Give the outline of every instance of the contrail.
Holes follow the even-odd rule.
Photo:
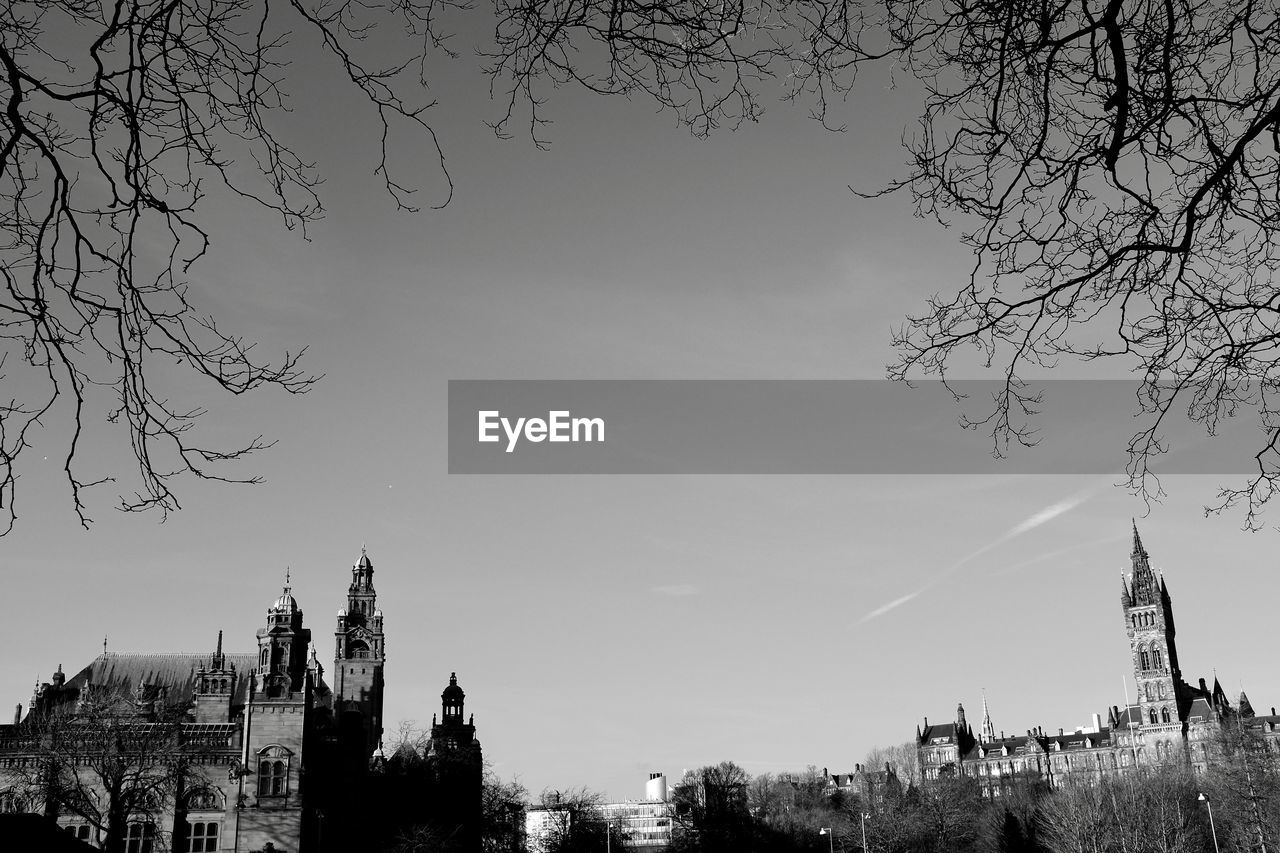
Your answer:
[[[860,620],[860,624],[876,618],[914,599],[957,572],[961,568],[973,560],[1023,534],[1039,527],[1079,506],[1110,485],[1110,481],[1101,481],[1096,484],[1047,507],[1035,513],[1009,529],[994,540],[984,545],[947,567],[932,578],[919,589],[885,604],[869,612]]]
[[[898,598],[870,612],[863,617],[861,621],[864,623],[884,614],[913,599],[925,591],[929,587],[925,587],[920,590],[908,594]]]

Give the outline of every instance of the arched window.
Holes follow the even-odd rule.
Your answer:
[[[1161,719],[1163,723],[1168,723],[1171,721],[1169,711],[1167,707],[1161,708]]]
[[[263,759],[259,766],[259,776],[258,793],[259,797],[268,796],[282,796],[286,795],[287,766],[283,760]]]
[[[1149,710],[1149,723],[1153,724],[1157,723],[1157,717],[1156,712],[1154,708]]]
[[[1150,660],[1148,651],[1144,649],[1140,652],[1141,664],[1141,668],[1143,671],[1150,669]]]
[[[156,833],[156,825],[149,821],[135,821],[127,824],[125,839],[125,853],[153,853]]]
[[[1161,652],[1157,649],[1153,649],[1152,653],[1154,668],[1158,670],[1163,669],[1163,664]]]
[[[89,842],[92,832],[91,827],[86,823],[68,824],[63,828],[66,833],[77,840],[85,842]]]
[[[282,797],[288,795],[289,766],[291,753],[283,747],[276,745],[265,748],[259,752],[258,781],[258,797]]]

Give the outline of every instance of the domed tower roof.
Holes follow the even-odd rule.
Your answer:
[[[286,576],[281,595],[275,600],[269,609],[269,615],[293,615],[301,612],[296,600],[291,594],[290,571],[286,568]]]
[[[456,672],[452,672],[450,677],[449,684],[444,690],[441,695],[446,704],[450,704],[450,700],[455,700],[457,704],[461,704],[465,697],[463,689],[458,685],[457,681]]]
[[[372,564],[370,559],[368,558],[365,546],[362,543],[361,551],[361,555],[356,567],[359,569],[372,569]]]
[[[286,586],[270,608],[271,612],[292,614],[298,610],[298,606],[296,600],[291,594],[291,588]]]
[[[441,695],[442,699],[442,721],[445,726],[452,726],[461,725],[464,711],[465,692],[458,686],[456,672],[451,674],[448,686],[444,690]]]

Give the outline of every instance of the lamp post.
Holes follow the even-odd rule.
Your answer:
[[[1210,800],[1207,795],[1202,792],[1198,794],[1198,801],[1204,802],[1208,810],[1211,828],[1211,833],[1214,841],[1215,853],[1220,853],[1218,841],[1216,833],[1216,827],[1214,821],[1212,807]]]
[[[611,823],[608,821],[606,821],[606,853],[611,853]]]
[[[824,835],[828,836],[829,844],[829,850],[833,853],[834,849],[833,844],[833,833],[831,827],[825,827],[820,829],[820,835]]]
[[[861,818],[861,829],[863,853],[867,853],[866,830],[865,832],[866,824],[866,820],[870,817],[870,813],[862,812],[860,816]]]

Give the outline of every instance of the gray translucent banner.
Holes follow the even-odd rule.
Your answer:
[[[1035,447],[1009,446],[1003,458],[996,457],[989,424],[963,429],[959,420],[987,418],[1001,383],[983,380],[949,383],[964,399],[958,402],[940,382],[900,383],[877,380],[705,380],[451,380],[448,387],[448,449],[450,474],[1123,474],[1128,463],[1130,439],[1153,422],[1139,407],[1136,381],[1046,380],[1028,389],[1042,397],[1033,416],[1011,413],[1012,424],[1035,428]],[[1161,424],[1160,437],[1168,452],[1152,460],[1155,474],[1242,474],[1256,469],[1253,454],[1266,443],[1255,411],[1242,411],[1218,424],[1215,436],[1187,418],[1184,403]]]

